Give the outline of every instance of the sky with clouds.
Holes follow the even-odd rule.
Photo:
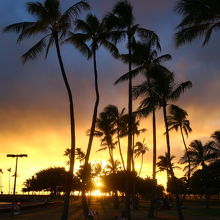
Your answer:
[[[0,166],[4,171],[2,177],[4,193],[8,190],[6,169],[10,167],[14,168],[14,160],[5,157],[7,153],[26,153],[30,156],[19,161],[19,172],[18,185],[21,186],[25,178],[29,177],[39,170],[51,166],[64,166],[66,158],[62,156],[65,150],[70,144],[70,137],[68,103],[66,92],[62,79],[54,47],[50,52],[47,61],[41,56],[35,60],[22,65],[20,57],[38,38],[26,40],[16,45],[16,35],[12,33],[0,33],[0,147]],[[177,103],[188,112],[193,131],[188,138],[187,143],[195,139],[200,139],[205,142],[214,131],[219,129],[220,125],[219,97],[220,87],[219,61],[220,41],[218,37],[218,33],[214,33],[208,45],[202,48],[200,39],[177,49],[174,42],[175,28],[180,20],[179,16],[174,12],[175,0],[131,0],[134,10],[136,21],[141,26],[155,31],[160,37],[163,54],[170,53],[174,59],[166,64],[175,74],[178,82],[192,80],[193,88],[187,91]],[[85,133],[90,124],[95,96],[94,91],[92,62],[87,60],[70,45],[63,45],[62,50],[62,55],[74,98],[76,121],[77,146],[86,149],[88,138]],[[99,73],[99,81],[101,98],[99,111],[108,104],[115,104],[121,109],[127,106],[127,82],[114,86],[114,81],[123,73],[127,71],[127,66],[116,60],[104,49],[100,49],[97,55],[97,61]],[[26,0],[0,0],[0,29],[7,25],[21,21],[28,21],[32,19],[25,11]],[[151,132],[151,118],[142,121],[141,125],[147,128],[147,132],[138,139],[142,140],[146,136],[147,144],[150,150],[145,157],[145,166],[142,172],[143,176],[151,176],[152,137]],[[110,11],[117,0],[91,0],[92,12],[100,18]],[[164,130],[161,112],[157,112],[158,123],[158,154],[163,154],[165,150],[165,143]],[[171,140],[173,153],[179,158],[183,152],[183,146],[179,134],[172,132]],[[105,152],[95,153],[101,143],[95,138],[93,147],[92,160],[100,161],[106,156]],[[76,1],[63,0],[62,5],[64,9]],[[126,153],[126,139],[123,145]]]

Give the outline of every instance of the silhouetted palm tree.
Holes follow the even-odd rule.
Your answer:
[[[143,161],[143,157],[145,153],[149,150],[145,143],[145,140],[142,141],[144,142],[136,142],[134,151],[135,157],[135,158],[140,156],[141,154],[141,164],[140,168],[139,173],[138,175],[140,176],[142,169]]]
[[[122,109],[120,113],[118,109],[116,106],[113,105],[109,105],[105,107],[105,110],[109,116],[110,117],[111,117],[112,124],[115,128],[113,129],[117,130],[115,132],[117,135],[117,142],[119,149],[119,151],[123,168],[124,170],[126,169],[125,166],[124,160],[121,147],[120,137],[122,137],[124,136],[124,132],[126,125],[125,120],[125,116],[124,114],[125,108]]]
[[[133,54],[134,58],[133,62],[136,64],[136,68],[132,71],[133,75],[137,75],[139,73],[143,73],[146,80],[145,82],[138,86],[135,86],[133,90],[133,95],[135,99],[142,95],[144,98],[140,106],[137,111],[138,115],[142,117],[147,117],[152,111],[153,143],[153,168],[152,175],[154,180],[155,186],[156,186],[156,119],[155,112],[157,107],[155,102],[154,104],[154,99],[153,94],[151,88],[151,76],[156,69],[163,69],[166,67],[161,66],[161,63],[171,59],[171,55],[167,54],[158,57],[158,51],[157,53],[158,48],[156,48],[153,42],[149,40],[150,41],[144,42],[135,42],[133,45]],[[152,188],[151,205],[149,211],[148,217],[154,217],[154,213],[155,207],[154,208],[155,201],[154,203],[155,191],[156,187]],[[120,79],[123,80],[128,77],[125,75]]]
[[[111,159],[107,161],[109,162],[105,167],[106,171],[105,174],[115,173],[120,170],[121,170],[121,164],[119,160],[116,160],[112,161]]]
[[[220,157],[220,131],[215,131],[211,136],[214,140],[215,141],[215,145],[214,145],[216,153],[216,156],[219,157]]]
[[[70,42],[84,54],[89,58],[93,58],[95,89],[96,95],[96,99],[94,107],[92,121],[91,125],[89,138],[88,145],[85,158],[85,166],[88,166],[91,151],[95,128],[95,124],[96,122],[99,102],[100,96],[98,85],[98,81],[97,58],[97,50],[102,46],[108,49],[112,54],[117,55],[118,51],[114,44],[107,39],[110,38],[110,32],[106,30],[104,21],[100,22],[98,18],[94,15],[88,14],[85,21],[80,19],[76,20],[76,31],[82,31],[82,33],[75,33],[71,32],[69,33],[70,37],[65,42]],[[84,211],[87,216],[89,212],[88,206]],[[85,185],[86,180],[83,180],[83,184]],[[83,191],[81,195],[86,195]],[[88,47],[87,42],[89,45]],[[85,203],[84,206],[85,208]]]
[[[154,79],[151,84],[154,94],[157,98],[157,102],[159,106],[163,109],[164,122],[166,131],[167,155],[168,153],[168,162],[170,166],[171,177],[173,182],[175,180],[175,176],[172,167],[170,160],[171,151],[170,142],[169,131],[167,119],[167,106],[169,101],[173,101],[177,100],[184,91],[192,86],[192,83],[189,81],[184,82],[178,85],[176,83],[174,79],[174,74],[167,70],[163,70],[165,71],[159,71],[154,73],[153,77]],[[180,205],[179,197],[177,193],[175,195],[178,214],[180,220],[184,219]]]
[[[192,131],[189,120],[187,120],[187,116],[188,116],[187,112],[181,108],[175,105],[170,105],[169,108],[169,113],[168,118],[167,116],[169,130],[173,130],[177,131],[180,130],[183,142],[185,149],[185,151],[188,156],[188,164],[189,168],[188,173],[188,182],[190,178],[190,158],[187,152],[188,152],[184,136],[184,132],[187,137],[188,137],[188,133],[189,133]]]
[[[85,154],[82,150],[81,148],[76,148],[75,151],[75,155],[77,156],[76,159],[78,159],[80,162],[80,166],[81,164],[81,163],[84,159],[85,158]],[[68,158],[67,165],[69,165],[69,162],[71,153],[71,149],[69,148],[68,147],[65,151],[63,156],[67,156]]]
[[[203,46],[208,42],[210,38],[212,33],[220,28],[220,4],[218,0],[211,0],[213,1],[205,0],[179,0],[176,5],[175,10],[182,16],[182,20],[178,26],[177,25],[176,42],[177,46],[190,42],[195,39],[204,36]]]
[[[208,193],[207,182],[208,180],[206,179],[208,163],[214,161],[216,158],[216,154],[213,147],[214,146],[214,142],[212,141],[209,142],[204,145],[203,145],[201,141],[197,140],[193,140],[195,141],[191,142],[188,148],[188,153],[184,153],[186,154],[180,159],[180,162],[183,164],[188,163],[188,156],[189,154],[191,165],[191,172],[195,171],[197,169],[201,166],[204,174],[203,182],[204,184],[204,189],[206,196],[206,208],[210,207],[209,206],[208,201]],[[187,165],[185,169],[189,170]]]
[[[157,163],[158,171],[156,172],[162,172],[166,171],[167,173],[167,182],[169,181],[171,177],[171,173],[170,168],[168,161],[169,160],[168,155],[166,152],[164,157],[163,155],[158,156],[159,161]],[[176,156],[171,156],[170,159],[172,168],[175,169],[180,169],[180,167],[179,166],[175,166],[174,162],[171,161],[176,158],[174,157]]]
[[[60,48],[60,41],[66,34],[71,27],[73,21],[79,15],[81,11],[85,9],[89,9],[89,4],[85,1],[80,1],[72,6],[62,13],[61,10],[60,0],[44,0],[44,3],[38,2],[30,2],[26,4],[28,12],[36,18],[36,21],[30,22],[22,22],[13,24],[5,27],[4,31],[11,31],[15,32],[19,34],[17,41],[19,42],[27,38],[40,34],[45,34],[43,38],[39,41],[25,53],[22,57],[24,63],[31,59],[35,59],[39,53],[46,49],[46,58],[48,53],[51,46],[55,44],[62,75],[67,91],[69,100],[70,108],[71,137],[71,152],[70,167],[68,183],[64,205],[63,213],[61,219],[66,220],[68,215],[69,200],[70,198],[71,184],[74,167],[75,143],[75,129],[74,110],[72,94],[65,71],[61,55]]]
[[[214,151],[213,150],[214,143],[213,141],[207,142],[204,146],[200,140],[193,140],[195,141],[191,142],[188,148],[188,153],[185,153],[183,157],[181,157],[180,161],[183,165],[184,164],[188,163],[188,156],[186,155],[189,155],[191,164],[191,172],[193,172],[201,166],[203,170],[204,169],[208,166],[207,162],[208,163],[212,161],[216,158],[216,155]],[[187,171],[188,169],[188,164],[186,167]]]
[[[139,25],[134,24],[134,20],[133,9],[131,5],[128,1],[119,1],[113,8],[112,12],[107,15],[106,19],[108,27],[113,30],[119,31],[118,38],[115,38],[116,41],[121,38],[127,37],[128,53],[129,62],[128,63],[129,74],[128,97],[128,109],[129,121],[128,126],[129,130],[128,135],[128,139],[127,162],[127,171],[129,172],[131,171],[132,153],[132,77],[131,73],[132,69],[131,50],[131,43],[137,33],[142,39],[145,38],[155,40],[153,41],[158,42],[158,38],[156,34],[152,31],[145,29],[139,27]],[[130,213],[130,198],[129,183],[127,183],[126,198],[126,208],[127,216],[128,220],[132,219],[131,218]]]
[[[111,116],[105,110],[107,109],[104,109],[104,111],[100,113],[98,119],[97,117],[96,125],[95,136],[101,138],[101,148],[97,151],[108,150],[110,159],[112,161],[114,161],[114,157],[113,152],[116,143],[113,140],[113,136],[115,132],[114,125],[113,125]]]

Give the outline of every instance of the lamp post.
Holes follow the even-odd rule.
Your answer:
[[[21,157],[26,157],[29,155],[25,154],[7,154],[7,158],[8,157],[16,158],[15,171],[14,186],[13,190],[13,194],[12,209],[12,217],[14,214],[15,201],[16,187],[17,171],[18,163],[18,158]]]

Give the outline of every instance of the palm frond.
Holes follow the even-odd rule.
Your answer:
[[[34,22],[20,22],[18,23],[13,24],[6,26],[3,30],[3,32],[11,32],[20,33],[27,29],[31,27],[36,23]]]
[[[46,38],[49,36],[47,36],[43,38],[32,47],[24,54],[22,56],[22,62],[25,63],[29,60],[31,59],[32,60],[36,58],[38,54],[42,52],[46,47]]]
[[[69,37],[63,42],[68,42],[70,43],[74,46],[85,56],[89,59],[92,55],[92,52],[85,42],[86,40],[87,42],[88,36],[86,34],[78,33],[69,32]]]
[[[81,0],[83,1],[80,1],[73,5],[64,12],[63,17],[71,17],[72,19],[77,18],[82,10],[88,10],[90,9],[90,5],[89,4],[86,0]]]
[[[139,73],[143,71],[143,66],[139,66],[141,67],[136,67],[138,68],[134,69],[130,72],[126,73],[117,80],[116,80],[114,84],[116,85],[117,84],[121,82],[126,81],[129,79],[129,74],[131,74],[132,78],[133,78],[139,74]]]
[[[178,32],[177,32],[175,37],[176,39],[176,46],[178,47],[188,42],[190,42],[197,38],[201,37],[205,34],[207,29],[210,27],[210,23],[205,23],[207,24],[202,24],[194,26],[187,27],[183,29],[182,29]]]
[[[174,90],[170,96],[171,101],[172,100],[175,100],[180,97],[181,94],[184,93],[185,90],[192,87],[192,85],[191,81],[187,81],[183,83],[182,83]]]

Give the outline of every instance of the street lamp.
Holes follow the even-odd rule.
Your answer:
[[[15,172],[14,185],[13,194],[12,209],[12,216],[13,214],[15,205],[15,201],[16,187],[17,171],[18,162],[18,158],[21,157],[26,157],[29,155],[25,154],[7,154],[7,157],[11,157],[16,158]]]

